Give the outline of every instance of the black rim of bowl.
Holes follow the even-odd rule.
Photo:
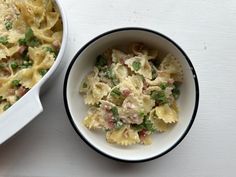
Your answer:
[[[199,102],[199,86],[197,76],[194,68],[189,58],[179,45],[173,41],[173,40],[166,36],[158,32],[149,29],[138,27],[127,27],[123,28],[120,28],[112,30],[109,31],[99,35],[91,40],[82,47],[75,55],[71,61],[68,67],[65,75],[63,92],[65,108],[69,119],[74,129],[77,133],[82,139],[83,141],[97,152],[103,155],[112,159],[124,162],[143,162],[152,160],[162,156],[166,154],[176,147],[184,138],[186,136],[190,129],[195,119],[197,113]],[[115,157],[112,156],[98,149],[94,146],[81,134],[79,130],[75,124],[71,115],[70,112],[67,99],[67,85],[69,76],[71,69],[73,66],[78,57],[87,47],[98,39],[112,33],[123,31],[127,31],[128,30],[133,30],[149,32],[162,37],[166,39],[174,45],[185,57],[185,58],[189,65],[193,75],[193,77],[195,84],[196,95],[195,104],[191,120],[188,126],[182,135],[173,145],[163,152],[162,153],[155,156],[143,159],[137,160],[130,160],[122,159]]]

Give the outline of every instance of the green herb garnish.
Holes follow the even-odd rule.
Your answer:
[[[16,69],[18,66],[18,65],[15,61],[11,63],[11,67],[12,69]]]
[[[133,69],[136,71],[138,71],[141,67],[141,63],[138,61],[134,61],[132,64]]]
[[[7,36],[3,36],[1,37],[0,38],[0,43],[4,45],[8,44],[8,37]]]
[[[155,90],[151,92],[151,98],[155,100],[158,104],[164,104],[168,102],[168,100],[167,99],[164,91],[157,91]]]
[[[13,87],[19,87],[20,85],[20,81],[18,80],[13,80],[11,84],[12,84]]]
[[[43,77],[48,71],[48,69],[40,69],[39,72],[39,74]]]
[[[116,120],[115,127],[116,129],[120,129],[123,125],[123,122],[119,120],[117,122]]]
[[[148,116],[144,116],[143,122],[142,123],[137,125],[138,124],[136,124],[132,126],[135,130],[140,131],[145,130],[153,133],[154,132],[157,130],[154,128],[153,122],[152,124],[151,120],[148,119]]]
[[[105,77],[107,77],[109,79],[114,79],[115,76],[114,75],[112,72],[112,69],[111,68],[107,68],[103,71],[105,72]]]
[[[24,38],[22,38],[18,40],[19,45],[26,45],[26,39]]]
[[[111,108],[111,111],[114,117],[118,117],[119,115],[117,107],[116,108],[115,106]]]
[[[39,39],[37,39],[34,35],[33,30],[30,28],[29,27],[25,34],[25,38],[18,39],[20,40],[18,41],[20,45],[30,46],[31,47],[35,47],[39,45],[40,45],[40,43]]]
[[[0,103],[3,99],[3,96],[0,96]]]
[[[50,53],[53,54],[54,58],[56,58],[57,54],[57,53],[53,48],[49,47],[44,47],[45,50]]]
[[[168,87],[167,83],[162,83],[158,86],[163,90],[164,90]]]
[[[115,129],[119,129],[123,126],[123,122],[120,120],[118,111],[117,106],[116,108],[115,106],[111,108],[111,111],[113,115],[114,119],[115,123],[114,121],[115,127]]]
[[[145,113],[144,112],[140,112],[139,115],[140,117],[144,117],[145,115]]]
[[[178,99],[180,94],[180,90],[177,83],[174,83],[174,87],[172,91],[172,93],[175,99]]]
[[[5,28],[8,30],[12,29],[12,22],[10,21],[6,21],[5,24]]]
[[[95,66],[99,68],[97,69],[100,69],[105,66],[107,65],[107,61],[102,55],[98,55],[96,59],[96,61]]]
[[[114,86],[118,84],[119,82],[116,77],[114,73],[113,73],[111,68],[109,67],[105,67],[101,69],[104,73],[105,75],[104,76],[109,79],[110,79],[112,83]]]
[[[9,103],[5,104],[5,106],[3,108],[4,111],[8,110],[7,109],[11,107],[11,103]]]
[[[111,96],[116,97],[116,98],[121,96],[121,93],[119,88],[115,88],[111,91],[110,95],[111,93]]]
[[[22,60],[24,60],[23,63],[19,66],[22,68],[28,68],[32,66],[33,65],[33,61],[28,58],[27,60],[26,58]]]

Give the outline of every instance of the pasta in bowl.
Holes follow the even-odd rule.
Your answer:
[[[153,159],[162,155],[168,152],[176,146],[185,136],[189,130],[195,117],[198,105],[198,98],[199,94],[197,78],[193,67],[188,57],[177,44],[167,37],[157,32],[151,30],[140,28],[123,28],[110,31],[99,36],[87,43],[75,56],[69,66],[66,75],[64,85],[64,97],[65,105],[69,119],[76,131],[87,144],[102,154],[117,160],[137,162]]]
[[[106,138],[107,142],[125,146],[139,143],[144,144],[151,144],[151,135],[155,132],[162,132],[166,131],[174,125],[178,120],[178,110],[176,102],[180,94],[179,87],[183,79],[183,74],[182,67],[176,58],[170,54],[161,59],[158,55],[158,50],[151,50],[145,47],[145,45],[140,43],[135,43],[130,46],[130,50],[128,53],[117,49],[109,49],[102,54],[97,56],[96,62],[94,68],[84,79],[80,85],[80,92],[84,97],[85,104],[89,106],[88,114],[83,121],[84,125],[89,129],[102,129],[106,131]]]
[[[60,5],[57,1],[49,0],[35,0],[37,1],[25,0],[20,1],[14,0],[0,0],[0,7],[1,9],[0,14],[0,95],[0,143],[3,142],[21,128],[43,110],[39,98],[39,92],[41,87],[57,67],[61,60],[65,45],[67,34],[65,16]],[[20,107],[21,104],[25,104],[27,109]],[[15,112],[17,112],[19,116],[14,116]],[[13,120],[18,117],[17,122]]]

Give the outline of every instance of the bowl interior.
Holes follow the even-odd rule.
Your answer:
[[[66,93],[65,91],[69,111],[74,124],[80,133],[87,141],[90,144],[100,151],[114,158],[124,160],[135,161],[148,159],[160,155],[171,148],[183,136],[190,125],[193,118],[192,117],[195,108],[196,100],[196,92],[194,77],[192,70],[184,54],[169,40],[161,35],[149,31],[134,29],[132,30],[122,30],[114,31],[101,36],[93,40],[81,50],[72,62],[74,62],[69,72],[66,88]],[[102,53],[105,49],[128,44],[132,42],[142,42],[149,47],[157,49],[163,53],[170,53],[178,58],[183,67],[184,73],[184,81],[180,88],[181,92],[180,98],[178,99],[179,113],[179,122],[170,130],[164,133],[157,133],[152,135],[152,139],[153,141],[151,145],[135,145],[128,147],[122,147],[106,143],[104,132],[92,131],[88,130],[82,123],[83,118],[86,116],[88,108],[84,103],[84,99],[79,93],[79,85],[84,77],[91,71],[95,63],[96,56]]]

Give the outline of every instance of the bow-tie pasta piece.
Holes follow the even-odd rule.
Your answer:
[[[121,129],[109,131],[106,134],[106,140],[110,143],[114,143],[120,145],[126,146],[136,144],[140,142],[139,136],[137,132],[129,127],[129,126],[126,125],[121,128]]]

